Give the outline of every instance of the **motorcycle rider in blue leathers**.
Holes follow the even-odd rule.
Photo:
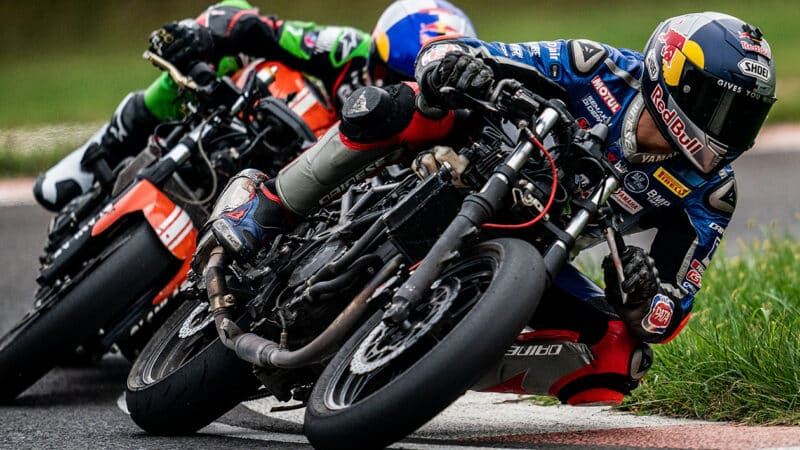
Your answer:
[[[351,27],[319,25],[312,22],[282,20],[274,16],[263,16],[245,0],[224,0],[204,11],[197,18],[167,24],[151,34],[151,50],[167,59],[185,73],[197,62],[206,62],[214,66],[220,76],[236,70],[247,57],[264,58],[281,62],[294,69],[301,71],[318,82],[320,91],[334,110],[339,111],[345,99],[357,88],[371,84],[389,84],[413,79],[414,60],[424,41],[433,37],[454,34],[475,36],[474,26],[466,13],[445,0],[399,0],[390,4],[381,15],[372,35]],[[100,151],[112,168],[126,157],[134,155],[142,149],[158,124],[168,120],[181,119],[184,102],[177,86],[165,72],[146,90],[132,93],[124,98],[108,123],[85,143],[37,179],[33,188],[34,196],[41,205],[52,211],[58,211],[73,198],[87,191],[94,181],[94,175],[84,166],[88,150]]]
[[[457,142],[471,131],[468,117],[452,110],[460,106],[439,89],[447,86],[477,97],[485,96],[497,79],[515,78],[539,94],[562,99],[585,127],[606,122],[610,132],[604,153],[623,175],[620,189],[611,197],[610,206],[622,216],[622,233],[656,228],[657,232],[649,251],[629,246],[622,255],[625,282],[620,286],[608,257],[603,263],[607,287],[603,291],[571,265],[558,274],[529,324],[533,331],[523,333],[501,362],[484,376],[474,389],[511,392],[548,393],[569,404],[619,403],[637,384],[649,367],[653,356],[647,343],[665,343],[674,337],[687,322],[704,274],[736,207],[736,184],[730,163],[751,147],[775,99],[775,71],[771,50],[760,29],[728,15],[708,12],[669,18],[657,27],[641,53],[580,39],[512,44],[482,42],[471,38],[435,40],[424,47],[416,60],[416,83],[358,89],[344,105],[341,122],[261,189],[264,193],[241,205],[229,205],[228,212],[212,219],[212,229],[219,242],[233,255],[245,259],[285,226],[286,214],[302,216],[400,153],[418,152],[434,143]],[[601,236],[590,232],[584,246],[598,242]],[[417,157],[420,169],[433,161]]]

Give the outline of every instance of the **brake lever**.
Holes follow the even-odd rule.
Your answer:
[[[197,83],[189,77],[184,74],[172,64],[163,58],[149,51],[145,51],[142,57],[152,63],[156,66],[167,71],[172,79],[180,86],[189,89],[196,92],[199,88]]]
[[[603,207],[602,219],[606,222],[605,235],[608,245],[611,259],[617,274],[622,305],[627,304],[627,293],[623,290],[622,286],[626,279],[624,273],[624,269],[622,261],[622,255],[626,247],[615,216],[608,206]]]

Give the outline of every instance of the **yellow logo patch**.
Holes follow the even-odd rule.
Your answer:
[[[659,167],[654,174],[655,178],[664,185],[678,197],[683,198],[692,191],[684,185],[662,167]]]

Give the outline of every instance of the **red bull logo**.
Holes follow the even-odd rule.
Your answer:
[[[663,98],[664,93],[660,85],[657,85],[653,91],[650,97],[655,106],[660,119],[666,124],[671,134],[674,135],[679,145],[685,149],[690,154],[694,154],[703,148],[703,144],[696,138],[688,134],[686,129],[686,125],[680,117],[678,117],[677,110],[668,108]]]
[[[667,32],[659,35],[658,39],[665,44],[661,50],[661,55],[664,62],[669,66],[670,66],[676,50],[683,50],[686,42],[687,38],[671,28]]]
[[[454,35],[459,34],[458,30],[451,26],[439,21],[425,24],[420,27],[420,42],[424,43],[433,38],[446,35]]]

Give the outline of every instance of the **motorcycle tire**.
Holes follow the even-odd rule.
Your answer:
[[[351,372],[351,364],[358,349],[374,329],[382,324],[383,311],[378,311],[352,335],[330,362],[318,380],[310,396],[305,415],[304,432],[314,447],[320,449],[341,448],[344,443],[361,448],[382,448],[410,434],[448,406],[474,384],[484,371],[502,355],[533,314],[546,285],[546,269],[541,256],[529,243],[515,239],[497,239],[479,244],[442,272],[440,279],[458,278],[460,283],[453,302],[441,320],[421,338],[382,366],[364,374]]]
[[[219,340],[213,322],[193,319],[198,307],[203,308],[196,302],[186,301],[171,315],[144,348],[134,363],[127,379],[126,400],[128,410],[134,422],[148,433],[159,435],[181,435],[193,433],[202,428],[240,403],[256,394],[260,385],[249,364],[241,360]],[[181,337],[181,330],[186,336],[187,328],[192,325],[198,325],[190,336]],[[204,318],[210,317],[210,312],[205,312]]]
[[[0,340],[0,402],[10,402],[60,362],[69,358],[76,348],[97,334],[112,318],[121,313],[150,289],[156,281],[162,280],[177,268],[177,259],[170,254],[147,223],[141,222],[120,231],[106,248],[109,252],[99,255],[92,268],[75,280],[70,288],[55,294],[61,297],[30,312]]]

